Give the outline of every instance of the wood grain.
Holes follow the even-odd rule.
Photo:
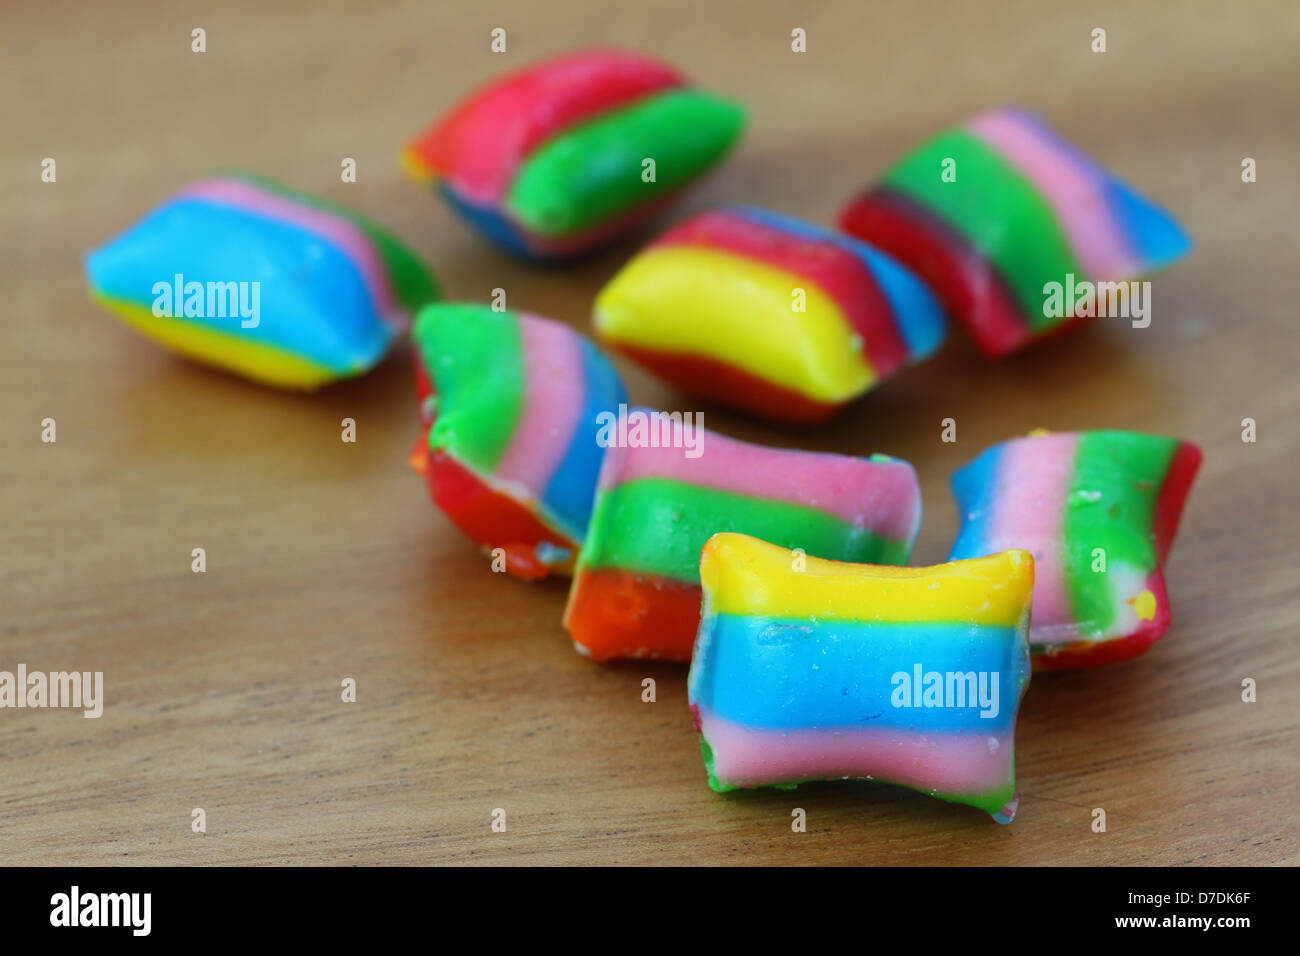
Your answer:
[[[7,124],[0,150],[5,347],[0,352],[0,669],[104,670],[107,705],[99,721],[68,711],[0,710],[0,859],[7,863],[381,863],[1294,864],[1300,736],[1297,359],[1296,17],[1289,3],[1028,5],[663,3],[84,4],[46,1],[0,12]],[[512,304],[589,328],[590,298],[637,245],[635,240],[570,269],[528,268],[490,249],[398,171],[397,147],[469,87],[505,68],[587,42],[633,45],[667,57],[705,85],[752,103],[752,128],[738,153],[677,212],[740,200],[829,223],[841,202],[920,138],[985,106],[1012,101],[1042,110],[1066,133],[1178,214],[1198,241],[1193,257],[1156,278],[1150,329],[1110,320],[1001,364],[983,362],[959,333],[937,358],[887,383],[824,429],[777,430],[704,405],[709,426],[761,443],[901,455],[919,467],[927,513],[915,561],[941,561],[957,527],[946,478],[988,443],[1035,428],[1131,427],[1195,439],[1207,452],[1169,568],[1175,625],[1150,654],[1125,666],[1035,678],[1019,722],[1021,814],[1012,826],[894,787],[851,783],[717,796],[707,788],[676,665],[594,666],[573,653],[559,622],[566,588],[500,579],[433,509],[403,460],[417,428],[405,347],[369,376],[307,397],[275,393],[177,359],[136,336],[87,301],[79,257],[211,167],[244,166],[352,205],[392,228],[432,263],[452,298],[483,298],[503,286]],[[690,411],[700,406],[620,362],[636,401]],[[508,29],[508,54],[489,54],[488,31]],[[1093,26],[1108,29],[1108,53],[1088,51]],[[339,182],[342,158],[357,159],[359,183]],[[1258,160],[1259,182],[1240,182],[1242,157]],[[789,52],[794,26],[808,30],[808,53]],[[340,442],[342,417],[357,419],[359,442]],[[1240,701],[1241,678],[1258,680],[1258,703]],[[942,418],[958,420],[958,443],[940,442]],[[808,833],[790,832],[794,806],[808,810]],[[357,679],[358,703],[340,702],[342,678]],[[1107,809],[1108,833],[1090,832],[1092,808]],[[189,52],[193,27],[207,29],[207,53]],[[640,702],[643,677],[658,680],[657,703]],[[57,444],[39,441],[44,417],[57,419]],[[193,547],[207,549],[207,573],[190,572]],[[1242,418],[1258,421],[1258,443],[1241,442]],[[193,807],[207,810],[208,833],[191,833]],[[39,181],[45,156],[57,159],[57,183]],[[490,833],[490,813],[507,810],[508,832]]]

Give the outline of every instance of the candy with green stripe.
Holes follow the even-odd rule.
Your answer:
[[[765,447],[734,440],[702,428],[694,412],[670,421],[660,412],[633,408],[611,433],[615,441],[604,461],[588,535],[580,552],[564,621],[579,651],[595,659],[632,658],[689,659],[699,621],[700,599],[699,559],[702,546],[717,532],[738,532],[776,543],[804,556],[871,564],[904,564],[908,560],[921,520],[920,490],[910,464],[884,455],[869,458]],[[639,422],[669,423],[636,430]]]
[[[616,567],[692,583],[697,582],[700,547],[713,533],[738,531],[814,555],[835,555],[840,560],[889,565],[906,564],[912,542],[890,539],[810,505],[759,498],[667,479],[645,478],[600,491],[593,518],[593,528],[581,559],[588,567]]]
[[[524,162],[508,194],[505,208],[526,228],[542,236],[554,238],[593,227],[675,192],[707,170],[729,149],[743,126],[743,112],[731,103],[701,91],[685,89],[667,92],[563,133],[543,145]]]
[[[907,156],[885,176],[884,183],[924,205],[966,237],[973,245],[984,250],[1015,294],[1031,327],[1040,328],[1055,321],[1043,315],[1044,278],[1084,274],[1048,204],[1006,160],[970,134],[956,129],[930,141]],[[955,181],[946,181],[941,174],[945,161],[955,162]]]
[[[1151,321],[1151,296],[1144,277],[1188,254],[1192,242],[1170,215],[1098,164],[1029,111],[1005,107],[984,112],[920,145],[904,156],[877,183],[846,205],[839,218],[843,230],[889,253],[919,273],[956,319],[965,324],[980,350],[996,359],[1083,320],[1104,316],[1127,320],[1142,329]]]
[[[1075,433],[1037,432],[990,447],[953,475],[952,484],[963,522],[949,558],[953,560],[972,558],[1018,547],[1032,553],[1037,564],[1030,643],[1038,669],[1065,669],[1123,659],[1142,652],[1164,633],[1172,619],[1163,566],[1202,456],[1196,445],[1169,437],[1117,430],[1101,430]]]

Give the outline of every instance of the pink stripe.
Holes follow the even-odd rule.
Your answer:
[[[1037,189],[1051,205],[1087,275],[1078,279],[1101,280],[1122,280],[1138,275],[1141,269],[1127,239],[1100,187],[1097,174],[1042,131],[1032,119],[1015,110],[996,110],[976,116],[966,126],[1017,168]]]
[[[828,729],[752,729],[701,711],[699,727],[713,754],[714,774],[723,785],[746,786],[797,781],[869,776],[876,779],[948,795],[979,796],[1008,786],[1014,778],[1013,737],[1001,734],[936,734],[852,728]]]
[[[387,269],[382,259],[365,233],[344,217],[300,203],[253,184],[234,179],[211,179],[198,182],[181,192],[179,196],[200,199],[232,206],[272,219],[277,219],[314,233],[342,250],[356,265],[373,299],[377,313],[392,325],[404,325],[408,317],[404,309],[396,304]]]
[[[999,457],[991,518],[989,548],[991,553],[1015,547],[1030,550],[1035,562],[1031,641],[1042,642],[1052,627],[1067,624],[1073,627],[1074,617],[1070,605],[1063,565],[1063,522],[1078,443],[1077,433],[1059,433],[1013,440],[1006,443]]]
[[[522,416],[495,471],[498,477],[523,484],[539,498],[560,464],[579,424],[585,391],[580,340],[575,332],[563,324],[526,314],[520,314],[520,330],[525,376]]]
[[[775,500],[814,508],[894,540],[912,540],[920,527],[920,490],[913,467],[904,461],[879,462],[844,455],[764,447],[729,438],[700,428],[701,452],[698,458],[686,458],[680,439],[674,448],[629,448],[620,459],[623,468],[617,475],[602,471],[602,484],[629,482],[643,478],[663,478],[761,499]],[[680,436],[682,425],[672,425],[674,436]]]

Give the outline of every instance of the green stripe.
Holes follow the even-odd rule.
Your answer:
[[[578,563],[589,568],[612,567],[697,583],[700,553],[707,539],[719,531],[744,533],[790,549],[801,548],[810,556],[863,563],[902,565],[911,553],[907,542],[891,540],[811,507],[752,497],[663,478],[643,478],[599,492],[587,536]]]
[[[1064,283],[1069,272],[1081,282],[1086,278],[1051,207],[1032,184],[998,154],[973,135],[958,129],[942,134],[912,152],[886,175],[884,183],[918,201],[951,225],[991,261],[1016,295],[1031,329],[1037,330],[1060,323],[1063,319],[1044,316],[1044,284],[1050,281]],[[945,159],[955,160],[956,181],[944,182],[941,178]]]
[[[681,89],[665,92],[558,134],[529,156],[518,171],[506,199],[506,208],[516,220],[538,235],[556,237],[579,231],[620,215],[688,183],[720,159],[738,137],[745,120],[741,107],[696,90]],[[644,159],[655,159],[655,182],[642,181]]]
[[[375,246],[389,273],[396,298],[410,313],[440,298],[440,290],[436,280],[417,257],[389,232],[355,211],[317,196],[297,190],[260,175],[239,170],[220,170],[216,175],[245,181],[308,206],[341,216],[363,231]]]
[[[1178,442],[1174,439],[1120,431],[1097,431],[1081,433],[1068,493],[1063,528],[1066,574],[1072,609],[1077,619],[1095,628],[1094,635],[1104,632],[1114,621],[1113,595],[1104,573],[1093,572],[1093,549],[1104,548],[1108,570],[1121,566],[1149,573],[1155,569],[1154,516],[1161,487]]]
[[[485,305],[458,303],[428,305],[417,315],[411,335],[432,381],[438,402],[438,413],[429,438],[429,448],[449,451],[459,460],[489,474],[506,449],[522,413],[525,380],[519,322],[511,311],[496,311]]]

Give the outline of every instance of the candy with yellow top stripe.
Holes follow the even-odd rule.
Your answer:
[[[896,261],[858,241],[768,211],[740,207],[706,211],[670,230],[625,266],[596,298],[595,322],[599,335],[664,378],[692,392],[780,421],[805,422],[823,419],[894,372],[931,354],[943,340],[944,324],[939,304],[919,280]]]
[[[1034,574],[1033,556],[1018,550],[925,568],[864,565],[818,559],[741,534],[721,533],[710,538],[701,552],[703,611],[687,686],[711,787],[719,791],[760,786],[791,787],[807,781],[855,778],[893,782],[954,802],[979,807],[1004,824],[1017,812],[1013,736],[1019,704],[1030,679],[1028,633]]]

